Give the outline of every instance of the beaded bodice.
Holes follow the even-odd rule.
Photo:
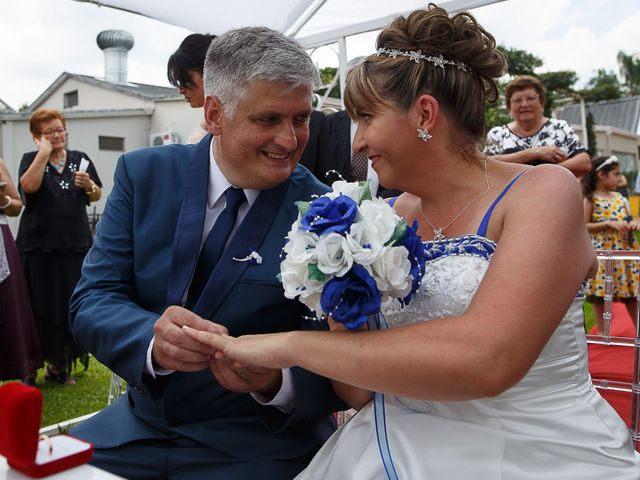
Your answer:
[[[403,307],[398,300],[391,299],[382,306],[382,313],[391,327],[430,319],[447,317],[462,314],[468,307],[488,267],[490,259],[496,248],[495,242],[478,235],[466,235],[461,237],[449,238],[439,241],[425,242],[425,251],[427,259],[425,266],[425,273],[418,291],[409,304]]]

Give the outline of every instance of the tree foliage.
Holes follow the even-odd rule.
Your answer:
[[[596,135],[594,129],[595,122],[593,116],[591,112],[587,110],[586,121],[586,125],[588,145],[588,150],[589,156],[593,158],[597,155],[597,144]]]
[[[628,55],[623,51],[619,51],[617,57],[621,76],[623,79],[626,92],[630,95],[636,95],[640,94],[640,59],[633,55]]]
[[[603,69],[598,69],[596,75],[591,78],[584,89],[580,91],[581,96],[588,102],[594,102],[606,100],[612,100],[621,98],[623,94],[620,83],[617,76],[614,72]]]
[[[503,46],[499,46],[498,49],[504,54],[507,59],[508,65],[508,74],[512,76],[523,75],[534,75],[535,69],[543,65],[543,61],[538,57],[524,50],[510,48]]]
[[[319,70],[321,81],[323,86],[330,85],[333,81],[336,76],[337,68],[333,67],[326,67]],[[328,97],[336,98],[340,98],[340,79],[336,77],[335,83]],[[317,90],[319,94],[322,95],[326,92],[327,88],[321,88]]]

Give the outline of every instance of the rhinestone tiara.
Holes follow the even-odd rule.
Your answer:
[[[434,56],[430,56],[422,54],[421,50],[411,51],[396,49],[379,48],[375,54],[376,56],[385,55],[391,58],[396,58],[399,56],[406,57],[418,64],[422,60],[432,63],[437,67],[444,69],[446,65],[456,66],[458,70],[468,71],[468,66],[462,62],[446,59],[442,55]]]

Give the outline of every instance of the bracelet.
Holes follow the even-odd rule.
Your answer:
[[[0,209],[4,209],[10,206],[13,199],[9,196],[5,195],[5,196],[8,200],[6,204],[1,206],[0,205]]]
[[[97,185],[92,180],[91,185],[91,189],[84,192],[89,196],[93,194],[97,191]]]

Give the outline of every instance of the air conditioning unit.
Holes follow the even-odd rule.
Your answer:
[[[172,132],[159,132],[150,134],[150,146],[157,146],[171,144],[179,143],[179,139],[178,135]]]

